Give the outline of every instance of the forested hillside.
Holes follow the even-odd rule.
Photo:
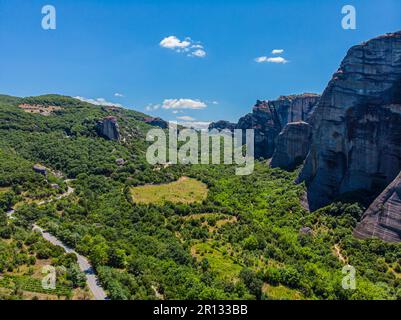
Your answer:
[[[62,257],[63,253],[53,247],[31,231],[32,224],[40,225],[91,261],[110,299],[397,299],[401,299],[401,245],[372,240],[359,241],[352,237],[352,231],[363,213],[363,208],[357,203],[336,203],[310,214],[301,204],[304,187],[293,183],[298,172],[290,173],[270,168],[265,161],[256,163],[255,171],[251,176],[236,177],[234,167],[221,165],[151,167],[145,160],[146,147],[145,134],[152,126],[145,123],[146,115],[121,108],[96,106],[68,97],[48,95],[29,98],[0,97],[0,277],[0,287],[11,288],[3,292],[3,298],[21,298],[16,285],[6,284],[6,279],[20,273],[20,266],[35,265],[34,259],[48,259],[54,265],[67,265],[64,285],[72,291],[85,286],[74,262]],[[122,139],[118,141],[109,140],[98,134],[97,123],[109,115],[118,118]],[[357,290],[343,290],[342,285],[342,267],[349,263],[357,269]],[[48,170],[46,177],[32,169],[36,163]],[[56,197],[66,191],[68,182],[75,192],[65,197]],[[15,207],[14,219],[7,219],[6,213]],[[34,277],[27,272],[24,277]]]

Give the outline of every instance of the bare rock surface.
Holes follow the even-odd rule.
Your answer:
[[[213,123],[209,126],[209,130],[213,129],[226,130],[243,129],[241,130],[251,129],[255,129],[255,158],[271,158],[276,148],[276,139],[285,126],[291,122],[305,121],[308,122],[320,98],[319,94],[305,93],[304,94],[285,96],[280,96],[277,100],[265,101],[258,100],[253,108],[252,112],[242,117],[236,125],[225,121],[220,121]]]
[[[397,177],[376,199],[371,205],[365,213],[361,221],[354,231],[354,236],[362,239],[371,238],[379,238],[388,242],[401,242],[401,172]]]
[[[278,167],[287,170],[292,170],[303,163],[308,153],[309,152],[312,134],[312,126],[305,122],[295,122],[287,124],[277,138],[276,149],[275,149],[271,163],[271,167],[275,168]]]
[[[118,122],[117,123],[117,118],[113,116],[107,116],[102,120],[98,122],[97,129],[99,134],[106,138],[110,140],[120,140],[120,134]]]
[[[327,87],[313,115],[313,139],[310,151],[298,181],[306,181],[308,189],[308,199],[311,210],[315,210],[329,203],[339,196],[354,192],[366,192],[366,194],[379,195],[401,170],[401,32],[384,35],[351,48]]]

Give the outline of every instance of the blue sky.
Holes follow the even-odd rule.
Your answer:
[[[228,1],[210,0],[194,1],[62,0],[0,0],[0,93],[22,96],[56,93],[93,99],[100,98],[169,120],[181,119],[203,122],[225,119],[234,121],[250,111],[256,99],[274,99],[281,95],[306,92],[321,93],[349,48],[353,45],[387,32],[401,30],[401,0],[302,0]],[[341,8],[348,3],[354,5],[357,11],[357,30],[343,30],[341,26]],[[42,7],[48,4],[55,6],[57,13],[57,29],[45,31],[41,28]],[[257,57],[275,58],[272,62],[255,62]],[[283,53],[273,54],[273,49],[283,49]]]

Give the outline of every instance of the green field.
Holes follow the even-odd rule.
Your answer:
[[[185,177],[183,177],[176,181],[171,183],[159,185],[148,185],[136,187],[131,189],[131,192],[134,202],[140,204],[164,204],[168,202],[188,204],[193,203],[200,203],[207,197],[208,189],[205,184],[197,180]]]

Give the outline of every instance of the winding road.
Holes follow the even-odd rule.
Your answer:
[[[91,292],[95,300],[107,300],[107,295],[105,291],[101,286],[95,273],[93,268],[88,259],[81,255],[71,248],[67,246],[62,242],[51,234],[40,227],[34,223],[33,230],[40,233],[44,239],[48,241],[54,245],[62,247],[67,253],[74,253],[77,257],[77,262],[81,271],[85,273],[87,286]],[[54,199],[39,202],[38,205],[42,205],[44,204],[53,202],[55,200],[59,200],[72,194],[74,191],[73,187],[68,186],[68,190],[63,194],[58,196]],[[14,215],[15,211],[14,209],[7,212],[7,217],[10,219],[15,219]],[[64,180],[67,184],[71,180]]]
[[[85,273],[86,279],[87,284],[95,300],[107,300],[107,296],[104,290],[99,283],[96,275],[92,267],[87,258],[86,258],[67,246],[55,237],[37,225],[33,225],[33,230],[40,232],[44,239],[48,241],[54,245],[62,247],[67,253],[74,253],[77,257],[77,262],[81,271]]]

